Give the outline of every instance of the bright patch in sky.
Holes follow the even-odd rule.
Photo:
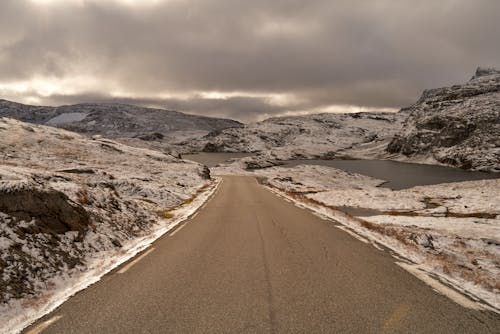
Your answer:
[[[292,94],[280,93],[251,92],[239,91],[223,92],[225,91],[204,91],[196,94],[205,99],[219,99],[226,100],[232,98],[238,97],[259,98],[266,99],[270,103],[274,105],[286,105],[292,103],[298,103],[299,101],[296,96]]]
[[[50,5],[60,3],[75,3],[79,4],[90,3],[96,3],[100,2],[102,3],[106,2],[111,3],[118,3],[126,5],[152,5],[169,1],[167,0],[99,0],[101,1],[95,0],[29,0],[33,3],[41,5]]]
[[[55,94],[59,94],[64,95],[80,93],[83,91],[90,90],[98,84],[98,80],[94,78],[86,76],[76,76],[74,77],[61,79],[53,78],[34,78],[28,81],[6,82],[0,82],[0,93],[7,95],[15,93],[20,94],[35,94],[42,97],[46,97]]]

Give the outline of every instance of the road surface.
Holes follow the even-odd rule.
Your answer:
[[[145,253],[104,277],[101,281],[78,294],[25,331],[51,333],[343,333],[500,333],[500,317],[493,313],[468,309],[435,292],[427,285],[395,264],[395,259],[388,254],[358,240],[335,227],[333,222],[324,220],[283,200],[256,183],[255,179],[247,177],[226,177],[217,194],[199,214],[177,230],[161,238]]]

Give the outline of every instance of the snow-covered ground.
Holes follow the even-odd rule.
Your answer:
[[[385,181],[324,166],[301,165],[294,168],[271,167],[250,172],[244,170],[245,161],[237,161],[212,169],[212,174],[242,174],[256,176],[273,191],[315,212],[328,217],[344,225],[343,229],[365,241],[386,246],[413,264],[403,266],[418,276],[424,276],[438,284],[433,277],[462,291],[473,299],[480,299],[500,311],[500,179],[473,181],[414,187],[409,189],[395,190],[377,187]],[[479,306],[470,300],[470,305]],[[454,295],[451,290],[446,294]]]
[[[329,157],[341,155],[349,155],[354,147],[362,146],[363,152],[372,156],[382,153],[394,134],[401,128],[405,115],[387,112],[366,112],[364,113],[354,113],[336,114],[332,113],[271,118],[260,122],[247,124],[243,127],[236,127],[214,132],[186,143],[194,151],[217,152],[253,152],[266,153],[274,159],[283,159]]]
[[[60,129],[29,124],[6,118],[0,119],[0,332],[14,332],[54,308],[75,292],[93,283],[110,270],[133,256],[200,207],[216,186],[216,181],[210,179],[205,167],[197,163],[184,161],[158,151],[136,148],[98,137],[90,138]]]
[[[0,324],[0,332],[16,331],[57,306],[77,291],[84,288],[112,269],[147,247],[150,243],[191,214],[208,198],[216,186],[216,181],[210,179],[207,168],[199,164],[182,160],[160,151],[128,146],[122,143],[97,136],[90,138],[60,129],[30,124],[0,117]],[[479,298],[498,310],[500,305],[500,202],[498,195],[500,180],[474,181],[418,187],[395,191],[379,187],[383,180],[321,166],[273,167],[250,172],[244,169],[273,166],[276,154],[242,158],[230,164],[212,168],[212,174],[245,174],[258,177],[273,191],[301,205],[341,223],[344,230],[367,242],[388,247],[412,263],[400,264],[419,277],[436,278],[461,290],[473,298]],[[327,118],[311,119],[323,127],[334,127],[336,123]],[[369,122],[385,124],[394,122],[362,115]],[[375,139],[368,132],[364,140],[373,139],[368,145],[377,145],[386,139]],[[347,128],[346,139],[358,130]],[[295,135],[286,133],[284,138],[293,139]],[[284,150],[282,159],[293,153]],[[304,150],[308,150],[309,144],[304,140]],[[469,299],[469,306],[479,305]]]
[[[453,166],[468,170],[500,172],[500,145],[498,139],[500,135],[500,70],[489,68],[478,68],[473,78],[466,83],[424,91],[421,97],[413,105],[403,108],[398,113],[384,112],[311,114],[307,115],[278,117],[212,132],[205,136],[185,141],[184,146],[198,152],[253,152],[271,159],[286,160],[295,159],[340,158],[381,159]]]

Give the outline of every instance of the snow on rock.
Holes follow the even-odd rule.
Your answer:
[[[253,152],[263,156],[268,160],[353,158],[366,159],[386,159],[448,165],[468,170],[476,170],[500,172],[500,71],[493,68],[478,68],[472,79],[465,84],[442,88],[426,90],[414,105],[402,109],[397,113],[377,112],[334,114],[319,114],[289,117],[277,117],[235,128],[213,131],[206,136],[185,141],[183,145],[193,151],[216,152]]]
[[[183,146],[173,145],[177,142],[205,135],[211,131],[224,129],[230,127],[238,127],[242,124],[234,120],[186,114],[180,112],[168,110],[142,107],[131,105],[115,103],[88,103],[56,107],[44,106],[31,106],[0,99],[0,117],[8,117],[31,123],[50,125],[87,135],[101,135],[121,141],[129,145],[134,146],[157,149],[168,152],[174,149],[181,150]]]
[[[57,116],[51,119],[46,122],[47,125],[55,125],[69,123],[74,122],[78,122],[83,120],[87,117],[88,113],[74,112],[67,112],[69,113],[64,113]]]
[[[231,165],[223,166],[213,169],[214,173],[221,174],[229,172],[256,176],[273,190],[303,206],[329,217],[346,226],[348,232],[355,232],[363,237],[390,248],[402,256],[417,264],[419,268],[462,290],[473,298],[478,298],[500,311],[500,216],[500,201],[497,193],[500,188],[500,179],[461,182],[426,186],[420,186],[402,190],[394,190],[376,187],[384,181],[365,176],[346,172],[328,167],[303,165],[292,168],[275,167],[251,172],[246,171],[235,162]],[[350,211],[352,207],[363,213],[368,209],[368,215],[360,216]]]
[[[415,104],[407,108],[402,109],[399,113],[409,115],[400,132],[398,132],[387,147],[388,153],[396,153],[411,160],[423,160],[431,158],[438,162],[466,169],[500,172],[500,70],[495,69],[478,68],[472,79],[465,84],[442,88],[426,90]]]
[[[37,305],[36,299],[56,294],[61,289],[80,285],[78,277],[86,275],[92,267],[95,274],[103,270],[100,266],[111,265],[135,248],[139,240],[149,239],[151,235],[172,226],[184,214],[181,209],[184,203],[197,203],[195,198],[213,184],[206,167],[196,163],[184,161],[157,151],[131,147],[108,139],[87,137],[60,129],[30,124],[7,118],[0,119],[0,323],[9,324],[13,315],[13,305]]]
[[[275,159],[308,158],[330,158],[349,155],[351,148],[359,146],[372,148],[381,154],[388,142],[399,129],[404,116],[396,113],[387,113],[367,112],[365,113],[356,113],[334,114],[330,113],[300,116],[271,118],[260,122],[248,124],[240,128],[232,128],[212,132],[200,139],[184,143],[191,147],[193,151],[218,152],[257,152],[264,153],[268,152],[268,156]]]
[[[165,136],[176,131],[212,131],[241,125],[241,123],[233,120],[192,115],[170,110],[149,108],[117,103],[88,103],[62,106],[58,107],[42,106],[32,106],[0,99],[0,117],[8,117],[31,123],[40,124],[56,125],[65,129],[81,133],[94,135],[98,134],[115,138],[141,136],[156,132]]]

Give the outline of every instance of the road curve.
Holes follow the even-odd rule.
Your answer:
[[[76,295],[24,332],[37,332],[37,328],[45,327],[42,333],[344,333],[500,333],[500,317],[493,313],[466,309],[437,293],[425,284],[395,264],[394,258],[336,228],[332,222],[325,221],[283,200],[256,183],[255,179],[247,177],[226,177],[218,193],[198,215],[179,230],[158,240],[147,254],[105,276],[101,281]]]

